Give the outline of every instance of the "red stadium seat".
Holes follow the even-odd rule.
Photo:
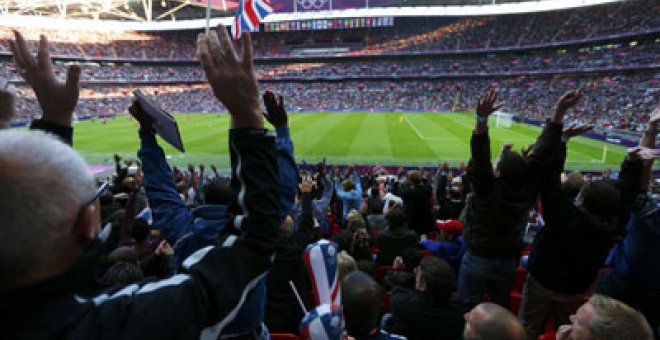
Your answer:
[[[381,303],[381,313],[385,314],[386,313],[390,313],[391,311],[390,304],[391,292],[387,292],[384,294],[383,295]]]
[[[302,340],[302,338],[295,334],[287,333],[270,333],[269,335],[272,340]]]
[[[510,305],[509,309],[514,315],[518,315],[518,312],[520,308],[521,302],[521,296],[520,292],[516,291],[513,291],[510,295]]]
[[[377,268],[376,275],[376,280],[380,283],[382,283],[387,273],[388,272],[394,268],[391,266],[380,266]]]
[[[556,332],[554,331],[550,331],[552,332],[546,332],[545,334],[541,335],[536,339],[538,340],[556,340]]]
[[[513,291],[522,292],[523,286],[527,275],[527,271],[525,268],[519,267],[516,270],[516,274],[514,282],[512,289]]]

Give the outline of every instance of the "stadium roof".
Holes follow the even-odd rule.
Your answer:
[[[27,26],[45,28],[107,30],[139,30],[143,31],[193,29],[205,27],[206,0],[0,0],[0,26]],[[276,12],[265,18],[266,22],[306,19],[339,18],[353,18],[381,16],[454,16],[493,15],[513,13],[539,12],[595,5],[605,3],[618,2],[622,0],[443,0],[271,0]],[[232,23],[230,18],[238,4],[238,0],[210,0],[212,9],[212,25]]]

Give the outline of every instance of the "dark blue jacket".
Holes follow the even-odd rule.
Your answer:
[[[660,257],[660,222],[660,206],[650,197],[645,193],[638,195],[633,206],[633,214],[627,226],[627,234],[624,240],[615,247],[611,261],[612,271],[621,277],[628,278],[660,293],[660,266],[657,261]]]
[[[203,205],[191,212],[179,195],[172,179],[173,173],[166,161],[165,154],[156,141],[155,134],[140,130],[142,145],[138,155],[142,162],[145,189],[154,220],[152,228],[160,230],[162,235],[173,247],[176,267],[180,266],[188,257],[204,247],[217,244],[227,221],[227,205]],[[277,128],[276,150],[279,180],[278,193],[280,224],[291,208],[295,199],[297,175],[293,153],[293,144],[287,127]],[[253,330],[260,324],[264,317],[266,292],[265,281],[261,280],[255,289],[246,296],[245,304],[232,323],[227,326],[224,335],[240,334]]]

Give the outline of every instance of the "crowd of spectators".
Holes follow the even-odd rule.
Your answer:
[[[658,43],[653,42],[643,43],[627,42],[589,48],[560,49],[544,53],[475,55],[389,59],[353,60],[338,61],[331,59],[324,62],[306,62],[257,63],[256,67],[258,78],[271,78],[286,77],[290,78],[321,77],[325,78],[340,77],[364,77],[375,76],[386,77],[409,76],[429,76],[437,74],[459,74],[502,73],[551,70],[567,72],[592,68],[608,68],[659,65],[660,61]],[[89,65],[83,70],[82,81],[111,81],[115,82],[136,81],[156,82],[161,81],[204,81],[203,71],[197,66],[183,66],[174,64],[165,66],[156,65],[115,64],[117,65]],[[16,81],[21,79],[9,61],[0,63],[0,76]],[[64,74],[65,65],[56,65],[55,70],[56,74]]]
[[[532,14],[505,15],[489,17],[437,18],[428,17],[416,18],[396,18],[394,27],[352,30],[354,29],[318,31],[271,32],[255,34],[255,52],[257,56],[278,56],[294,54],[296,49],[322,46],[349,46],[353,54],[379,54],[385,52],[406,52],[463,50],[500,47],[514,47],[599,37],[608,35],[640,32],[658,27],[657,19],[660,8],[654,0],[631,0],[598,6]],[[83,31],[39,30],[26,27],[24,31],[28,40],[37,41],[40,33],[48,33],[56,55],[98,58],[170,59],[194,59],[196,50],[194,42],[199,31],[182,31],[155,33],[112,31]],[[0,46],[4,46],[11,37],[10,31],[0,33]]]
[[[48,42],[42,38],[36,58],[17,31],[10,45],[19,73],[34,92],[15,103],[16,92],[5,79],[0,85],[0,179],[2,197],[3,235],[0,248],[0,323],[8,339],[167,338],[235,338],[266,339],[280,332],[291,338],[326,339],[534,339],[548,329],[558,340],[651,339],[660,332],[658,247],[660,207],[650,193],[653,161],[660,157],[655,145],[660,117],[657,95],[645,98],[643,104],[613,94],[618,108],[631,104],[645,129],[638,146],[628,150],[616,179],[586,178],[563,170],[569,139],[595,128],[590,120],[579,126],[568,124],[594,105],[610,105],[595,78],[524,81],[539,94],[524,103],[549,120],[533,146],[519,153],[506,144],[493,162],[489,133],[489,116],[514,101],[522,101],[506,82],[475,81],[445,84],[453,91],[440,92],[462,110],[476,112],[468,165],[453,169],[442,163],[435,172],[342,169],[324,164],[297,167],[284,98],[288,106],[315,97],[333,98],[334,93],[350,92],[399,93],[402,103],[415,96],[407,95],[420,82],[352,84],[288,84],[271,88],[262,97],[253,65],[250,35],[244,32],[242,53],[236,54],[224,26],[198,39],[200,59],[209,86],[192,85],[187,92],[176,86],[144,89],[169,109],[187,106],[182,100],[218,99],[230,114],[231,167],[229,178],[213,166],[170,167],[156,136],[153,119],[125,89],[79,89],[81,68],[74,64],[67,69],[65,83],[58,80],[51,66]],[[106,106],[123,105],[139,126],[137,160],[115,157],[116,173],[110,181],[93,177],[82,157],[72,148],[75,111],[95,101]],[[29,109],[30,131],[5,129],[16,108]],[[609,91],[646,83],[652,75],[612,77]],[[319,305],[320,286],[332,291],[332,305]],[[329,264],[321,269],[307,265],[311,257]],[[264,118],[276,129],[273,133],[264,128]],[[323,96],[303,92],[322,90]],[[607,266],[602,280],[597,273]]]
[[[491,87],[498,88],[501,97],[505,103],[501,110],[516,115],[522,119],[542,121],[544,116],[552,105],[552,99],[567,89],[578,86],[584,88],[590,99],[580,104],[567,118],[574,123],[595,125],[600,128],[642,133],[647,127],[647,118],[644,113],[652,108],[658,95],[660,79],[652,73],[639,73],[635,75],[610,75],[583,77],[530,78],[526,77],[466,80],[424,81],[370,81],[283,83],[261,83],[262,88],[288,94],[288,106],[295,111],[318,112],[347,111],[381,112],[386,111],[467,112],[477,103],[479,91]],[[131,103],[133,90],[138,89],[151,96],[167,111],[182,113],[225,112],[225,108],[216,101],[210,88],[203,84],[188,85],[173,85],[125,87],[84,87],[76,113],[77,118],[104,118],[125,114],[125,107]],[[18,86],[17,114],[13,122],[17,124],[29,122],[38,111],[36,99],[27,88]]]

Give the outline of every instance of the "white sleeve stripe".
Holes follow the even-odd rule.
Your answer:
[[[98,306],[107,302],[121,298],[135,295],[146,294],[165,288],[179,285],[189,280],[191,276],[183,274],[179,274],[167,279],[149,283],[141,287],[137,284],[131,284],[111,295],[107,294],[103,294],[90,298],[83,298],[77,295],[73,297],[78,303],[83,304],[89,302],[90,300],[97,306]]]
[[[231,322],[236,318],[236,316],[244,304],[248,293],[254,289],[257,285],[268,273],[268,271],[266,271],[248,283],[241,294],[239,302],[230,312],[226,317],[214,325],[206,328],[201,332],[200,339],[203,340],[217,340],[223,329]]]
[[[199,262],[200,261],[205,257],[207,253],[213,249],[213,246],[207,246],[197,251],[184,260],[183,265],[182,263],[183,268],[188,269]]]

